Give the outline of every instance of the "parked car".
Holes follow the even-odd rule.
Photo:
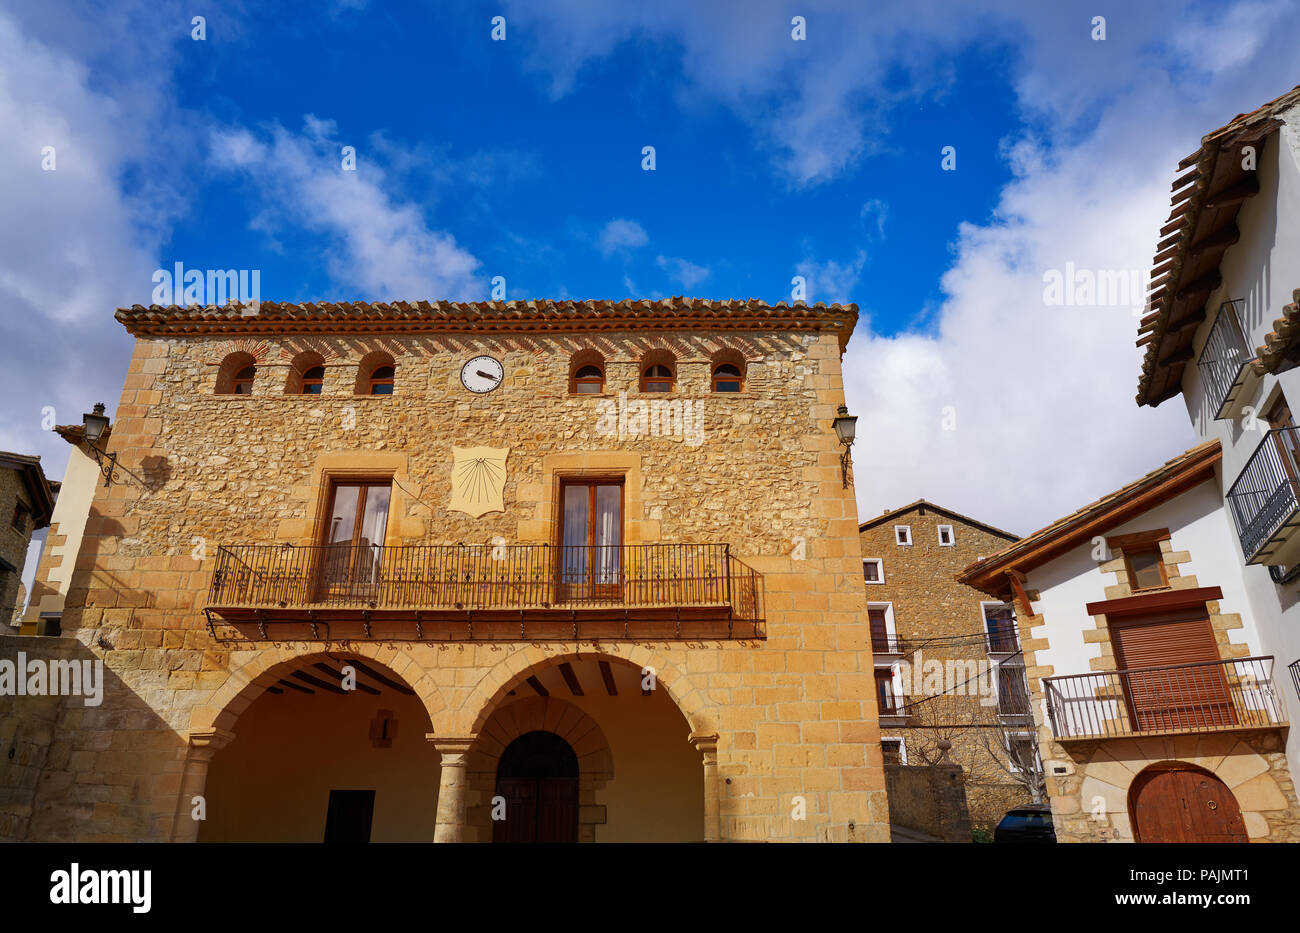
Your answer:
[[[995,843],[1056,843],[1056,839],[1050,806],[1044,805],[1029,805],[1009,810],[1000,821],[994,831],[993,839]]]

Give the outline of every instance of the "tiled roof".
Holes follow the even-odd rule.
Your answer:
[[[52,513],[57,484],[51,484],[45,475],[39,456],[0,451],[0,467],[16,470],[22,475],[35,511],[33,515],[36,529],[45,528]]]
[[[716,300],[676,297],[659,300],[631,300],[450,302],[446,301],[262,303],[255,308],[234,303],[222,306],[140,306],[118,309],[115,317],[135,336],[172,335],[374,332],[391,333],[496,333],[579,332],[623,329],[640,330],[829,330],[839,332],[841,347],[845,346],[857,320],[856,304],[769,304],[756,300]]]
[[[1171,213],[1161,232],[1151,274],[1150,312],[1140,321],[1138,345],[1146,347],[1137,394],[1137,404],[1154,406],[1181,391],[1182,371],[1191,358],[1196,325],[1205,319],[1205,300],[1222,283],[1218,265],[1225,251],[1239,239],[1235,221],[1242,202],[1259,190],[1254,172],[1244,169],[1239,146],[1259,142],[1278,128],[1281,114],[1300,104],[1300,86],[1249,113],[1240,115],[1202,138],[1202,147],[1179,163],[1180,176],[1172,183]]]
[[[1300,336],[1300,287],[1292,292],[1292,302],[1282,307],[1282,316],[1275,321],[1273,330],[1264,337],[1265,344],[1257,349],[1257,357],[1255,364],[1260,374],[1276,372],[1294,365],[1294,361],[1286,361],[1287,350]],[[1291,364],[1284,367],[1284,361]]]
[[[1013,570],[1026,571],[1053,559],[1078,544],[1128,521],[1159,503],[1212,477],[1214,468],[1221,458],[1220,442],[1216,439],[1193,447],[1131,483],[1085,506],[967,567],[958,577],[959,581],[989,592],[1000,591],[1006,573]]]
[[[964,523],[987,531],[997,536],[1002,537],[1010,541],[1019,540],[1016,535],[935,504],[921,498],[909,504],[893,510],[887,510],[879,516],[862,522],[859,527],[860,532],[917,509],[924,507],[936,512]]]

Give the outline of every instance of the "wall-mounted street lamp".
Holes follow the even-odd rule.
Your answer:
[[[849,415],[847,407],[842,404],[837,411],[837,416],[833,422],[836,433],[844,449],[840,459],[843,484],[844,489],[848,487],[848,474],[850,462],[850,451],[855,439],[855,429],[857,417]]]
[[[110,485],[117,458],[116,452],[110,454],[99,448],[99,442],[109,425],[109,419],[105,414],[105,403],[96,403],[93,407],[93,413],[83,413],[84,438],[91,453],[104,476],[106,487]]]

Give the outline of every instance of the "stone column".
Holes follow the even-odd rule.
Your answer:
[[[426,734],[426,739],[432,743],[441,755],[441,769],[434,842],[465,842],[468,837],[468,791],[469,787],[468,754],[477,736],[451,737]]]
[[[718,733],[691,733],[687,740],[701,753],[704,773],[704,826],[706,842],[717,842],[721,840],[719,810],[719,791],[717,777],[717,745],[719,737]]]
[[[189,733],[184,767],[174,815],[170,839],[174,842],[197,842],[200,821],[193,818],[193,797],[204,795],[209,765],[216,752],[225,747],[235,738],[233,733],[219,729]]]

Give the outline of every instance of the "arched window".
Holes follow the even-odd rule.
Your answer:
[[[382,351],[377,351],[366,355],[359,366],[355,393],[361,395],[393,395],[395,386],[395,362],[392,356]]]
[[[251,395],[256,373],[256,366],[248,366],[241,369],[234,375],[231,385],[231,394],[244,395]]]
[[[236,352],[225,357],[218,370],[215,390],[216,394],[251,395],[256,376],[256,359],[248,352]]]
[[[369,395],[389,395],[393,394],[394,385],[395,367],[391,366],[384,366],[376,369],[372,372],[369,381]]]
[[[574,375],[572,391],[577,394],[601,394],[604,390],[604,374],[598,365],[586,365],[577,370]]]
[[[723,363],[714,367],[713,371],[712,386],[714,392],[740,392],[742,388],[742,378],[738,367],[730,363]]]
[[[324,361],[319,353],[306,352],[299,355],[294,359],[286,384],[285,393],[291,395],[323,395],[324,372]]]
[[[659,392],[673,392],[674,380],[673,370],[668,366],[663,364],[652,364],[643,370],[641,381],[641,391],[646,393]]]

